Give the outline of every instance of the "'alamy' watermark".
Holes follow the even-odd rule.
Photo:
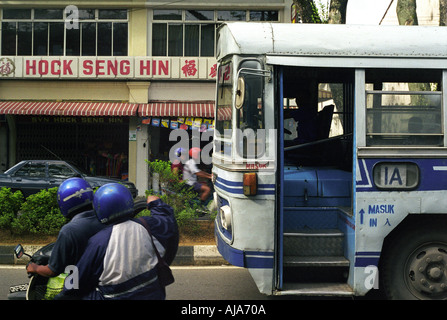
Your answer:
[[[364,282],[365,288],[369,290],[372,289],[379,289],[379,271],[377,266],[371,265],[366,267],[365,266],[364,274],[368,274],[365,278]]]
[[[65,21],[65,28],[68,30],[75,29],[79,29],[79,11],[76,5],[70,5],[66,6],[64,11],[66,16]]]
[[[67,275],[64,282],[64,287],[68,290],[75,289],[79,289],[79,273],[78,268],[74,265],[67,265],[64,271]]]
[[[234,159],[243,159],[244,163],[261,164],[265,164],[270,160],[275,159],[276,145],[276,129],[260,129],[256,130],[250,129],[225,129],[222,135],[218,130],[213,130],[202,132],[198,130],[193,130],[191,140],[187,131],[181,129],[171,130],[169,137],[169,141],[176,142],[170,149],[169,154],[169,160],[172,162],[180,160],[184,163],[189,157],[189,150],[192,148],[198,148],[205,143],[205,147],[201,148],[200,158],[200,162],[206,165],[212,165],[212,153],[218,153],[223,163],[233,163]],[[185,153],[180,157],[178,155],[177,150],[181,150]],[[274,169],[273,167],[268,169]]]

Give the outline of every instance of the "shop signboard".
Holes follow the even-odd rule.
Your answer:
[[[0,78],[16,78],[31,79],[35,78],[50,79],[58,78],[63,79],[79,79],[83,80],[88,79],[135,79],[139,80],[148,79],[163,79],[188,80],[192,79],[201,80],[215,80],[216,76],[216,62],[215,58],[179,57],[96,57],[44,56],[40,57],[34,56],[0,56]]]

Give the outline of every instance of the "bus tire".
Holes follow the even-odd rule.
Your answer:
[[[445,222],[427,225],[415,224],[402,230],[393,236],[387,243],[381,264],[380,276],[381,282],[381,288],[388,299],[397,300],[423,300],[428,299],[439,300],[447,298],[447,231]]]

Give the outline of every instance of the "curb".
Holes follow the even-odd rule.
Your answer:
[[[199,265],[203,266],[212,265],[221,265],[225,264],[228,265],[228,262],[224,260],[218,251],[216,245],[198,245],[194,246],[179,246],[176,256],[171,265],[174,266],[190,266]],[[29,262],[29,258],[25,256],[18,260],[13,253],[15,245],[4,245],[0,247],[0,265],[4,264],[15,265],[24,265]],[[36,251],[42,247],[42,245],[23,245],[25,252],[31,255]]]
[[[223,258],[218,251],[216,245],[199,245],[195,246],[179,246],[176,256],[174,260],[171,265],[173,266],[196,265],[218,265],[229,264]]]
[[[6,245],[4,246],[0,246],[0,264],[15,264],[14,261],[15,260],[14,251],[15,246],[13,245]]]

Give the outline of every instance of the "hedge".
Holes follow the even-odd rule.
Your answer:
[[[0,189],[0,229],[5,230],[10,230],[12,234],[30,234],[57,235],[61,227],[68,221],[60,212],[57,202],[57,187],[46,190],[42,190],[35,194],[28,196],[25,200],[23,195],[20,191],[12,192],[10,188],[4,187]],[[176,177],[170,176],[167,188],[168,192],[161,195],[157,194],[163,201],[173,207],[179,228],[185,228],[194,230],[198,225],[197,221],[199,204],[197,200],[197,194],[190,190],[183,182],[179,181]],[[150,215],[150,210],[145,210],[139,215]],[[153,190],[148,190],[145,195],[154,194]],[[167,163],[160,164],[158,161],[159,165],[167,166]],[[212,219],[215,213],[210,215]]]
[[[21,191],[12,192],[10,188],[0,188],[0,228],[11,231],[14,234],[37,234],[54,235],[58,233],[60,229],[67,221],[60,211],[57,202],[57,187],[46,190],[42,190],[35,194],[28,196],[25,201]]]

